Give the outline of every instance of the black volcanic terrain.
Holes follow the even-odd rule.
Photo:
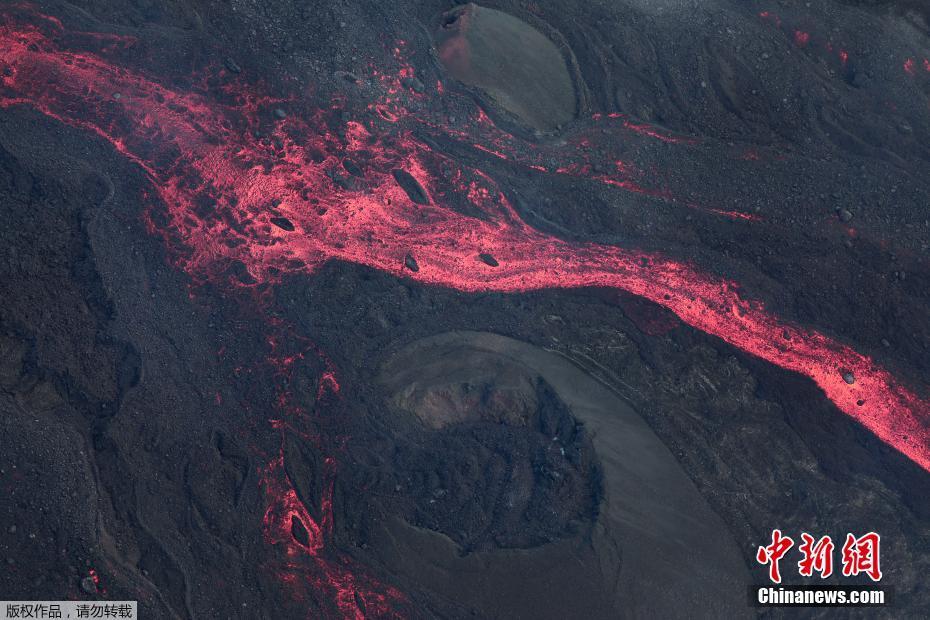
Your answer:
[[[688,0],[428,2],[350,0],[53,0],[0,3],[0,600],[139,600],[141,618],[558,618],[927,617],[930,612],[930,10],[917,1]],[[746,587],[769,581],[755,554],[777,528],[794,536],[878,532],[890,607],[866,610],[753,608]],[[798,575],[796,549],[781,562],[785,584],[822,583]],[[865,575],[844,577],[838,570],[824,585],[872,585]]]

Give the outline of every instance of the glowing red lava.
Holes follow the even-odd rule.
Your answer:
[[[736,284],[665,256],[617,246],[568,242],[533,229],[524,223],[492,179],[479,170],[461,166],[416,138],[397,97],[386,103],[392,123],[381,114],[345,121],[330,109],[276,117],[270,136],[256,138],[261,119],[280,103],[240,84],[220,92],[180,92],[108,60],[99,41],[118,42],[119,38],[68,33],[52,20],[32,18],[33,24],[7,16],[0,27],[0,106],[27,105],[59,121],[97,134],[144,170],[156,198],[149,210],[151,231],[164,237],[180,266],[198,281],[227,279],[232,266],[238,266],[236,286],[273,282],[288,272],[312,273],[328,260],[351,261],[423,283],[469,291],[521,292],[539,289],[599,286],[622,289],[668,308],[686,323],[766,361],[810,377],[836,406],[924,469],[930,472],[930,406],[869,358],[824,335],[777,319],[761,303],[742,298]],[[358,615],[362,606],[387,610],[400,593],[353,575],[344,562],[326,557],[328,508],[315,520],[300,502],[276,457],[263,475],[270,504],[264,520],[268,541],[285,545],[287,556],[312,556],[318,571],[288,565],[315,585],[333,591],[340,613]],[[481,146],[498,158],[521,159],[501,141]],[[320,390],[338,391],[334,374],[325,374]],[[295,518],[303,528],[305,543],[297,542],[292,533]],[[555,170],[528,162],[538,174],[557,174]],[[564,173],[582,172],[568,162],[560,165]],[[292,358],[279,363],[286,367],[300,361]]]
[[[827,52],[828,58],[835,56],[842,68],[846,69],[849,59],[849,54],[847,50],[835,45],[833,41],[804,30],[790,27],[789,23],[783,21],[781,17],[769,11],[763,11],[758,14],[762,20],[772,24],[778,29],[791,37],[795,46],[809,49],[815,46],[820,47]]]

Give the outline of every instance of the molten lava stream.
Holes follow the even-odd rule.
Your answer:
[[[838,407],[923,468],[930,472],[930,406],[866,357],[824,335],[779,321],[759,303],[742,299],[733,284],[661,255],[606,245],[570,243],[534,230],[523,222],[491,178],[479,171],[458,166],[416,139],[399,114],[388,135],[381,135],[371,119],[345,122],[341,132],[333,132],[325,111],[279,119],[273,142],[256,139],[259,115],[276,102],[240,85],[223,93],[237,104],[221,104],[209,95],[178,92],[104,58],[117,38],[65,32],[56,20],[32,16],[35,25],[7,15],[0,24],[0,108],[26,104],[59,121],[97,134],[144,170],[159,200],[149,207],[149,228],[165,239],[178,264],[197,281],[228,279],[231,266],[238,266],[239,287],[274,281],[285,273],[310,273],[330,259],[355,262],[427,284],[472,291],[518,292],[541,289],[598,286],[623,289],[670,309],[685,322],[769,362],[812,378]],[[301,580],[331,595],[340,614],[386,613],[404,599],[397,591],[366,578],[327,547],[332,518],[329,495],[316,522],[300,502],[283,466],[283,455],[271,457],[262,478],[269,504],[263,524],[267,541],[284,549],[283,582]],[[109,44],[99,52],[64,49],[63,40],[77,46]],[[481,217],[465,215],[453,206],[467,202]],[[431,172],[444,165],[455,172],[442,178]],[[279,403],[282,421],[290,414],[287,399]],[[333,374],[326,375],[323,384],[338,390]],[[347,169],[359,182],[339,177]],[[289,357],[282,370],[296,362]]]
[[[782,322],[759,303],[742,299],[733,284],[663,256],[613,246],[569,243],[536,231],[523,223],[493,182],[477,170],[459,169],[457,191],[485,216],[466,216],[435,197],[452,195],[442,180],[429,172],[442,158],[400,126],[389,136],[376,135],[364,122],[349,121],[337,136],[322,119],[323,113],[279,122],[276,147],[254,137],[255,117],[264,98],[241,86],[238,106],[220,105],[205,95],[176,92],[92,53],[64,51],[38,28],[8,22],[0,30],[1,105],[27,104],[63,122],[96,132],[145,169],[168,215],[153,218],[152,227],[176,247],[178,263],[195,277],[210,278],[231,262],[240,262],[255,281],[269,281],[286,272],[312,272],[330,258],[354,262],[429,284],[469,291],[519,292],[539,289],[596,286],[621,288],[666,307],[690,325],[764,360],[812,378],[836,406],[923,468],[930,471],[930,406],[869,359],[825,335]],[[364,188],[333,181],[344,158],[367,155]],[[416,202],[397,183],[412,176],[424,191]],[[478,260],[478,254],[492,254],[496,267]],[[204,199],[212,206],[205,214]]]

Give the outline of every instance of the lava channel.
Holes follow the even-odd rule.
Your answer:
[[[764,360],[811,378],[837,407],[926,470],[930,471],[929,405],[867,357],[825,335],[778,319],[759,302],[742,298],[734,282],[706,274],[689,264],[651,253],[609,245],[566,242],[525,225],[494,182],[478,170],[459,168],[452,184],[432,171],[450,161],[401,127],[379,136],[372,121],[350,120],[335,128],[329,109],[289,116],[277,123],[272,140],[255,137],[261,108],[274,102],[240,83],[233,102],[221,102],[208,93],[178,92],[92,52],[63,50],[54,38],[58,27],[21,25],[8,18],[0,31],[0,106],[26,104],[64,123],[94,132],[141,167],[150,178],[163,212],[153,207],[152,228],[177,247],[179,265],[197,278],[215,277],[223,266],[242,263],[250,278],[243,285],[273,281],[283,273],[312,272],[328,259],[354,262],[424,283],[467,291],[521,292],[540,289],[600,286],[620,288],[668,308],[688,324]],[[363,188],[344,181],[339,175],[347,158],[361,163],[365,175]],[[397,181],[397,169],[418,182],[427,199],[414,201]],[[466,215],[442,202],[453,194],[464,196],[480,213]],[[493,255],[495,267],[478,258]]]
[[[757,302],[742,298],[736,284],[660,254],[608,245],[569,242],[541,232],[525,224],[493,180],[479,170],[459,165],[424,142],[394,113],[387,129],[384,114],[344,121],[336,107],[273,115],[271,111],[283,103],[233,79],[218,87],[181,92],[109,59],[133,41],[108,35],[69,33],[54,19],[33,17],[33,24],[9,14],[0,21],[0,107],[29,106],[58,121],[97,135],[145,171],[153,197],[146,211],[150,230],[165,239],[177,265],[198,282],[222,282],[247,288],[276,282],[285,273],[312,273],[330,259],[357,263],[426,284],[468,291],[521,292],[542,289],[598,286],[625,290],[669,309],[688,324],[763,360],[811,378],[837,407],[922,468],[930,472],[930,405],[867,357],[825,335],[778,319]],[[351,572],[342,560],[324,560],[323,548],[331,525],[331,507],[316,521],[298,499],[277,454],[262,473],[270,503],[263,519],[267,539],[286,548],[285,582],[301,576],[315,587],[333,591],[340,614],[360,616],[365,608],[385,611],[401,598],[400,594]],[[335,390],[336,378],[329,372],[325,383]],[[298,556],[311,558],[310,568],[295,561]],[[274,115],[273,130],[258,133]]]
[[[550,288],[609,287],[625,290],[669,309],[686,323],[766,361],[811,378],[838,408],[925,470],[930,471],[930,406],[869,358],[823,334],[778,319],[759,302],[741,297],[737,284],[661,254],[610,245],[568,242],[527,226],[493,180],[479,170],[460,165],[419,139],[399,114],[386,121],[383,114],[343,121],[338,106],[273,115],[280,102],[235,79],[213,89],[203,86],[183,93],[108,58],[119,53],[116,38],[69,33],[51,18],[29,23],[8,15],[0,26],[0,107],[29,106],[54,119],[99,136],[140,167],[151,181],[148,221],[151,232],[163,236],[177,263],[196,281],[224,281],[246,288],[275,282],[285,274],[312,273],[328,260],[349,261],[422,283],[470,292],[491,291],[514,293]],[[276,499],[266,512],[266,526],[279,533],[300,521],[305,543],[289,543],[289,551],[318,556],[327,525],[314,522],[297,500],[280,464],[273,459],[267,469],[269,491]],[[359,609],[348,595],[356,586],[346,570],[329,573],[344,610]],[[263,118],[273,118],[273,130],[260,132]]]

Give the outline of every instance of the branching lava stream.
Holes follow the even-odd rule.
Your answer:
[[[277,116],[271,136],[256,138],[262,115],[266,117],[281,103],[241,84],[212,92],[180,92],[108,60],[109,47],[132,43],[117,37],[66,32],[54,18],[7,14],[0,25],[0,107],[29,106],[63,123],[95,133],[144,170],[151,181],[149,227],[165,239],[178,265],[199,282],[226,279],[243,288],[271,282],[290,272],[311,274],[329,259],[361,264],[422,283],[468,291],[520,292],[541,289],[597,286],[622,289],[668,308],[686,323],[748,353],[813,380],[837,407],[924,469],[930,472],[930,405],[863,354],[820,333],[778,319],[757,302],[742,297],[735,283],[703,273],[693,265],[630,248],[564,241],[529,227],[521,218],[492,179],[479,170],[461,166],[419,138],[413,129],[425,126],[397,111],[344,122],[329,109]],[[270,504],[266,518],[266,536],[274,543],[290,537],[292,515],[303,521],[308,544],[289,543],[292,552],[322,558],[329,514],[315,523],[295,495],[280,463],[270,462],[264,479]],[[342,613],[362,614],[360,599],[373,611],[401,597],[383,586],[358,584],[343,563],[319,559]],[[386,594],[359,593],[370,586]],[[323,381],[336,386],[332,374]]]

